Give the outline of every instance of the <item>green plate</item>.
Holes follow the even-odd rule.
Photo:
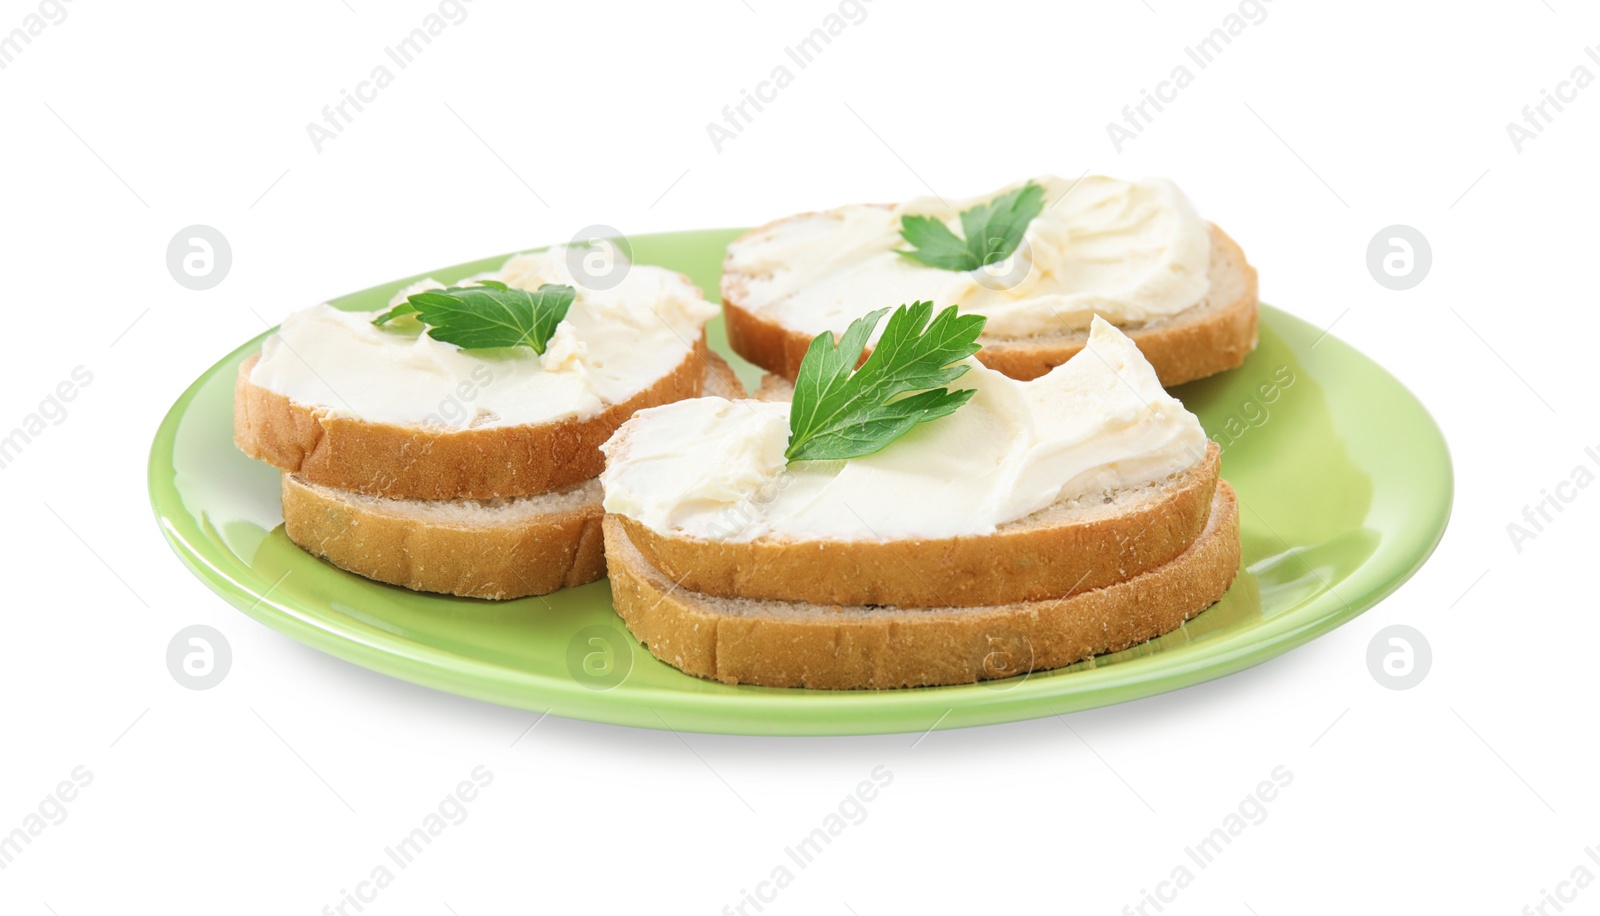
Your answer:
[[[1243,570],[1225,599],[1173,633],[1126,651],[1048,673],[959,687],[837,692],[727,686],[690,677],[656,660],[623,629],[604,581],[539,598],[494,602],[413,593],[348,574],[297,549],[282,531],[278,471],[242,456],[231,443],[231,400],[236,368],[261,342],[253,339],[210,368],[175,403],[154,437],[148,481],[156,517],[177,554],[208,586],[252,617],[320,650],[404,680],[500,704],[609,723],[690,731],[777,735],[913,732],[1014,721],[1135,699],[1217,678],[1269,659],[1348,621],[1393,591],[1422,565],[1443,535],[1452,502],[1452,467],[1442,435],[1425,409],[1396,379],[1350,347],[1281,311],[1263,305],[1259,346],[1242,368],[1175,390],[1223,447],[1222,471],[1240,495]],[[724,246],[739,232],[722,229],[631,238],[635,260],[682,270],[704,289],[716,291]],[[405,281],[399,280],[334,301],[340,308],[376,309]],[[432,272],[445,282],[499,265],[503,256]],[[718,350],[728,355],[719,321],[710,330]],[[756,369],[734,358],[747,383]]]

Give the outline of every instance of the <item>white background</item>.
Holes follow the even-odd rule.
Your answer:
[[[67,414],[3,470],[7,588],[0,651],[0,833],[15,826],[79,764],[95,781],[0,876],[0,912],[68,916],[112,912],[317,914],[351,888],[477,764],[495,775],[469,812],[368,908],[368,913],[450,915],[586,911],[718,913],[752,889],[878,765],[894,782],[767,912],[875,914],[1033,908],[1114,914],[1138,903],[1278,765],[1295,778],[1252,826],[1166,908],[1170,913],[1520,912],[1583,865],[1600,875],[1591,731],[1599,624],[1590,583],[1600,498],[1585,491],[1519,553],[1505,528],[1600,445],[1592,392],[1600,88],[1588,88],[1518,153],[1505,126],[1582,63],[1600,17],[1574,0],[1499,0],[1478,4],[1278,1],[1119,153],[1105,129],[1237,6],[1224,0],[950,5],[877,0],[739,136],[716,151],[705,129],[836,7],[824,0],[557,5],[480,0],[319,154],[305,131],[437,5],[424,0],[119,3],[77,0],[0,73],[0,254],[6,288],[0,426],[9,430],[79,364],[94,374]],[[1431,408],[1453,447],[1457,497],[1451,527],[1433,561],[1396,595],[1352,623],[1282,658],[1208,685],[1114,708],[1002,727],[853,739],[754,739],[631,730],[551,717],[518,741],[535,716],[416,688],[320,655],[235,612],[182,569],[153,524],[144,487],[148,441],[170,402],[212,361],[293,309],[422,269],[557,241],[594,222],[632,232],[742,225],[848,201],[979,194],[1025,175],[1169,175],[1260,267],[1263,298],[1326,328],[1391,369]],[[168,639],[194,622],[218,627],[232,643],[235,665],[222,686],[198,693],[175,684],[163,660]],[[168,239],[194,222],[217,226],[233,244],[232,273],[206,293],[179,288],[164,265]],[[1433,271],[1415,290],[1391,292],[1368,275],[1364,251],[1379,228],[1414,225],[1432,242]],[[1421,629],[1435,652],[1428,679],[1407,692],[1376,684],[1364,660],[1373,633],[1396,622]],[[3,0],[0,33],[23,23],[37,0]],[[1588,887],[1578,908],[1600,907],[1600,887]]]

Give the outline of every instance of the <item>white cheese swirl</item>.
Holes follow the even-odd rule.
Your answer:
[[[389,424],[474,428],[531,424],[587,418],[640,392],[681,364],[718,310],[684,276],[664,268],[640,265],[617,265],[627,271],[621,282],[608,290],[586,288],[569,268],[566,247],[513,256],[502,267],[462,282],[490,279],[531,291],[546,283],[575,286],[577,296],[541,355],[527,348],[468,350],[431,338],[412,323],[408,329],[376,327],[371,322],[379,313],[342,311],[324,303],[291,315],[264,344],[250,382],[333,415]],[[430,278],[397,291],[391,305],[423,290],[445,288]]]
[[[900,236],[902,216],[919,215],[939,218],[961,235],[959,213],[1022,185],[1018,183],[980,198],[949,202],[927,197],[892,206],[857,204],[781,220],[730,245],[725,272],[734,276],[733,299],[750,311],[807,334],[842,331],[850,322],[877,307],[926,300],[987,316],[986,336],[1014,338],[1082,330],[1095,314],[1125,328],[1172,316],[1203,301],[1209,291],[1210,228],[1175,184],[1157,177],[1134,182],[1092,175],[1073,182],[1046,175],[1033,180],[1046,190],[1043,212],[1030,223],[1016,255],[983,271],[961,272],[930,267],[896,253],[910,247]]]
[[[767,537],[852,540],[980,536],[1056,503],[1156,482],[1194,465],[1206,454],[1207,438],[1197,418],[1163,390],[1155,373],[1133,342],[1108,322],[1096,318],[1085,350],[1036,380],[1019,382],[968,359],[969,370],[951,387],[977,389],[970,401],[950,415],[918,426],[876,453],[845,461],[785,462],[790,404],[698,398],[640,411],[605,444],[604,509],[632,518],[661,534],[740,540]]]

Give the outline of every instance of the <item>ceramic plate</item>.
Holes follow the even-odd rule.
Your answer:
[[[278,471],[239,453],[231,443],[231,400],[236,368],[261,342],[253,339],[207,370],[174,404],[155,437],[149,464],[150,495],[160,525],[180,558],[213,590],[257,620],[328,653],[408,681],[509,706],[617,724],[688,731],[795,735],[915,732],[1011,721],[1121,702],[1218,678],[1285,652],[1355,617],[1393,591],[1422,565],[1443,534],[1452,501],[1452,468],[1442,435],[1422,405],[1387,372],[1344,343],[1277,309],[1262,306],[1260,345],[1242,368],[1174,390],[1223,447],[1222,472],[1240,494],[1243,567],[1226,598],[1174,632],[1139,647],[1056,671],[975,685],[886,691],[835,692],[727,686],[682,675],[633,641],[612,609],[606,581],[539,598],[494,602],[413,593],[348,574],[297,549],[282,531]],[[740,232],[726,229],[631,238],[635,261],[674,267],[714,294],[725,245]],[[339,308],[380,308],[408,277],[334,301]],[[446,282],[500,265],[502,256],[429,273]],[[727,350],[719,318],[710,337],[750,383],[759,373]]]

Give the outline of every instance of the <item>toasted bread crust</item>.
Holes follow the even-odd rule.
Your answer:
[[[345,570],[379,581],[415,590],[489,599],[506,599],[545,594],[564,587],[590,583],[605,575],[599,494],[568,509],[496,524],[445,524],[399,511],[402,501],[365,498],[309,483],[296,475],[282,474],[282,500],[286,534],[295,544]]]
[[[714,596],[845,605],[891,605],[908,608],[966,607],[1052,599],[1108,586],[1165,564],[1188,548],[1206,526],[1218,477],[1220,447],[1211,441],[1202,460],[1165,482],[1137,491],[1118,503],[1065,513],[1047,511],[1001,526],[993,535],[926,539],[879,539],[864,531],[862,540],[762,538],[741,541],[663,534],[621,515],[617,520],[645,561],[683,588]]]
[[[709,352],[703,335],[677,367],[645,389],[589,418],[531,425],[441,431],[334,416],[324,407],[306,406],[249,381],[257,356],[241,364],[235,390],[234,441],[243,452],[317,485],[369,495],[408,499],[498,499],[551,492],[597,476],[605,462],[599,447],[634,411],[700,395]]]
[[[1242,249],[1218,227],[1211,225],[1213,290],[1225,293],[1223,301],[1208,301],[1170,318],[1133,328],[1122,328],[1156,370],[1159,379],[1166,388],[1240,366],[1256,345],[1259,307],[1257,272],[1246,260]],[[725,274],[722,289],[726,331],[733,349],[750,362],[792,381],[813,338],[746,309],[739,300],[743,285],[739,276]],[[1072,333],[1025,338],[979,337],[983,348],[975,356],[986,365],[1021,381],[1039,377],[1082,350],[1087,339],[1087,330]]]
[[[491,599],[508,599],[536,595],[592,582],[606,575],[601,527],[603,491],[595,481],[577,484],[569,495],[556,493],[511,500],[527,511],[461,513],[452,519],[417,511],[427,503],[364,496],[320,486],[286,472],[281,483],[285,531],[293,543],[351,573],[409,589]],[[742,397],[743,388],[730,366],[714,353],[705,354],[704,391],[731,398]],[[549,503],[550,511],[537,511],[540,503]]]
[[[747,396],[744,386],[734,369],[717,353],[707,350],[704,355],[704,370],[701,397],[721,397],[731,400],[741,399]]]
[[[1063,599],[969,608],[927,609],[827,605],[715,598],[684,589],[643,560],[617,516],[603,521],[614,605],[631,631],[656,657],[690,674],[731,684],[828,689],[883,688],[959,684],[1056,668],[1136,645],[1173,630],[1223,597],[1237,573],[1240,559],[1237,500],[1229,484],[1218,482],[1205,531],[1187,550],[1166,564],[1125,581]]]

